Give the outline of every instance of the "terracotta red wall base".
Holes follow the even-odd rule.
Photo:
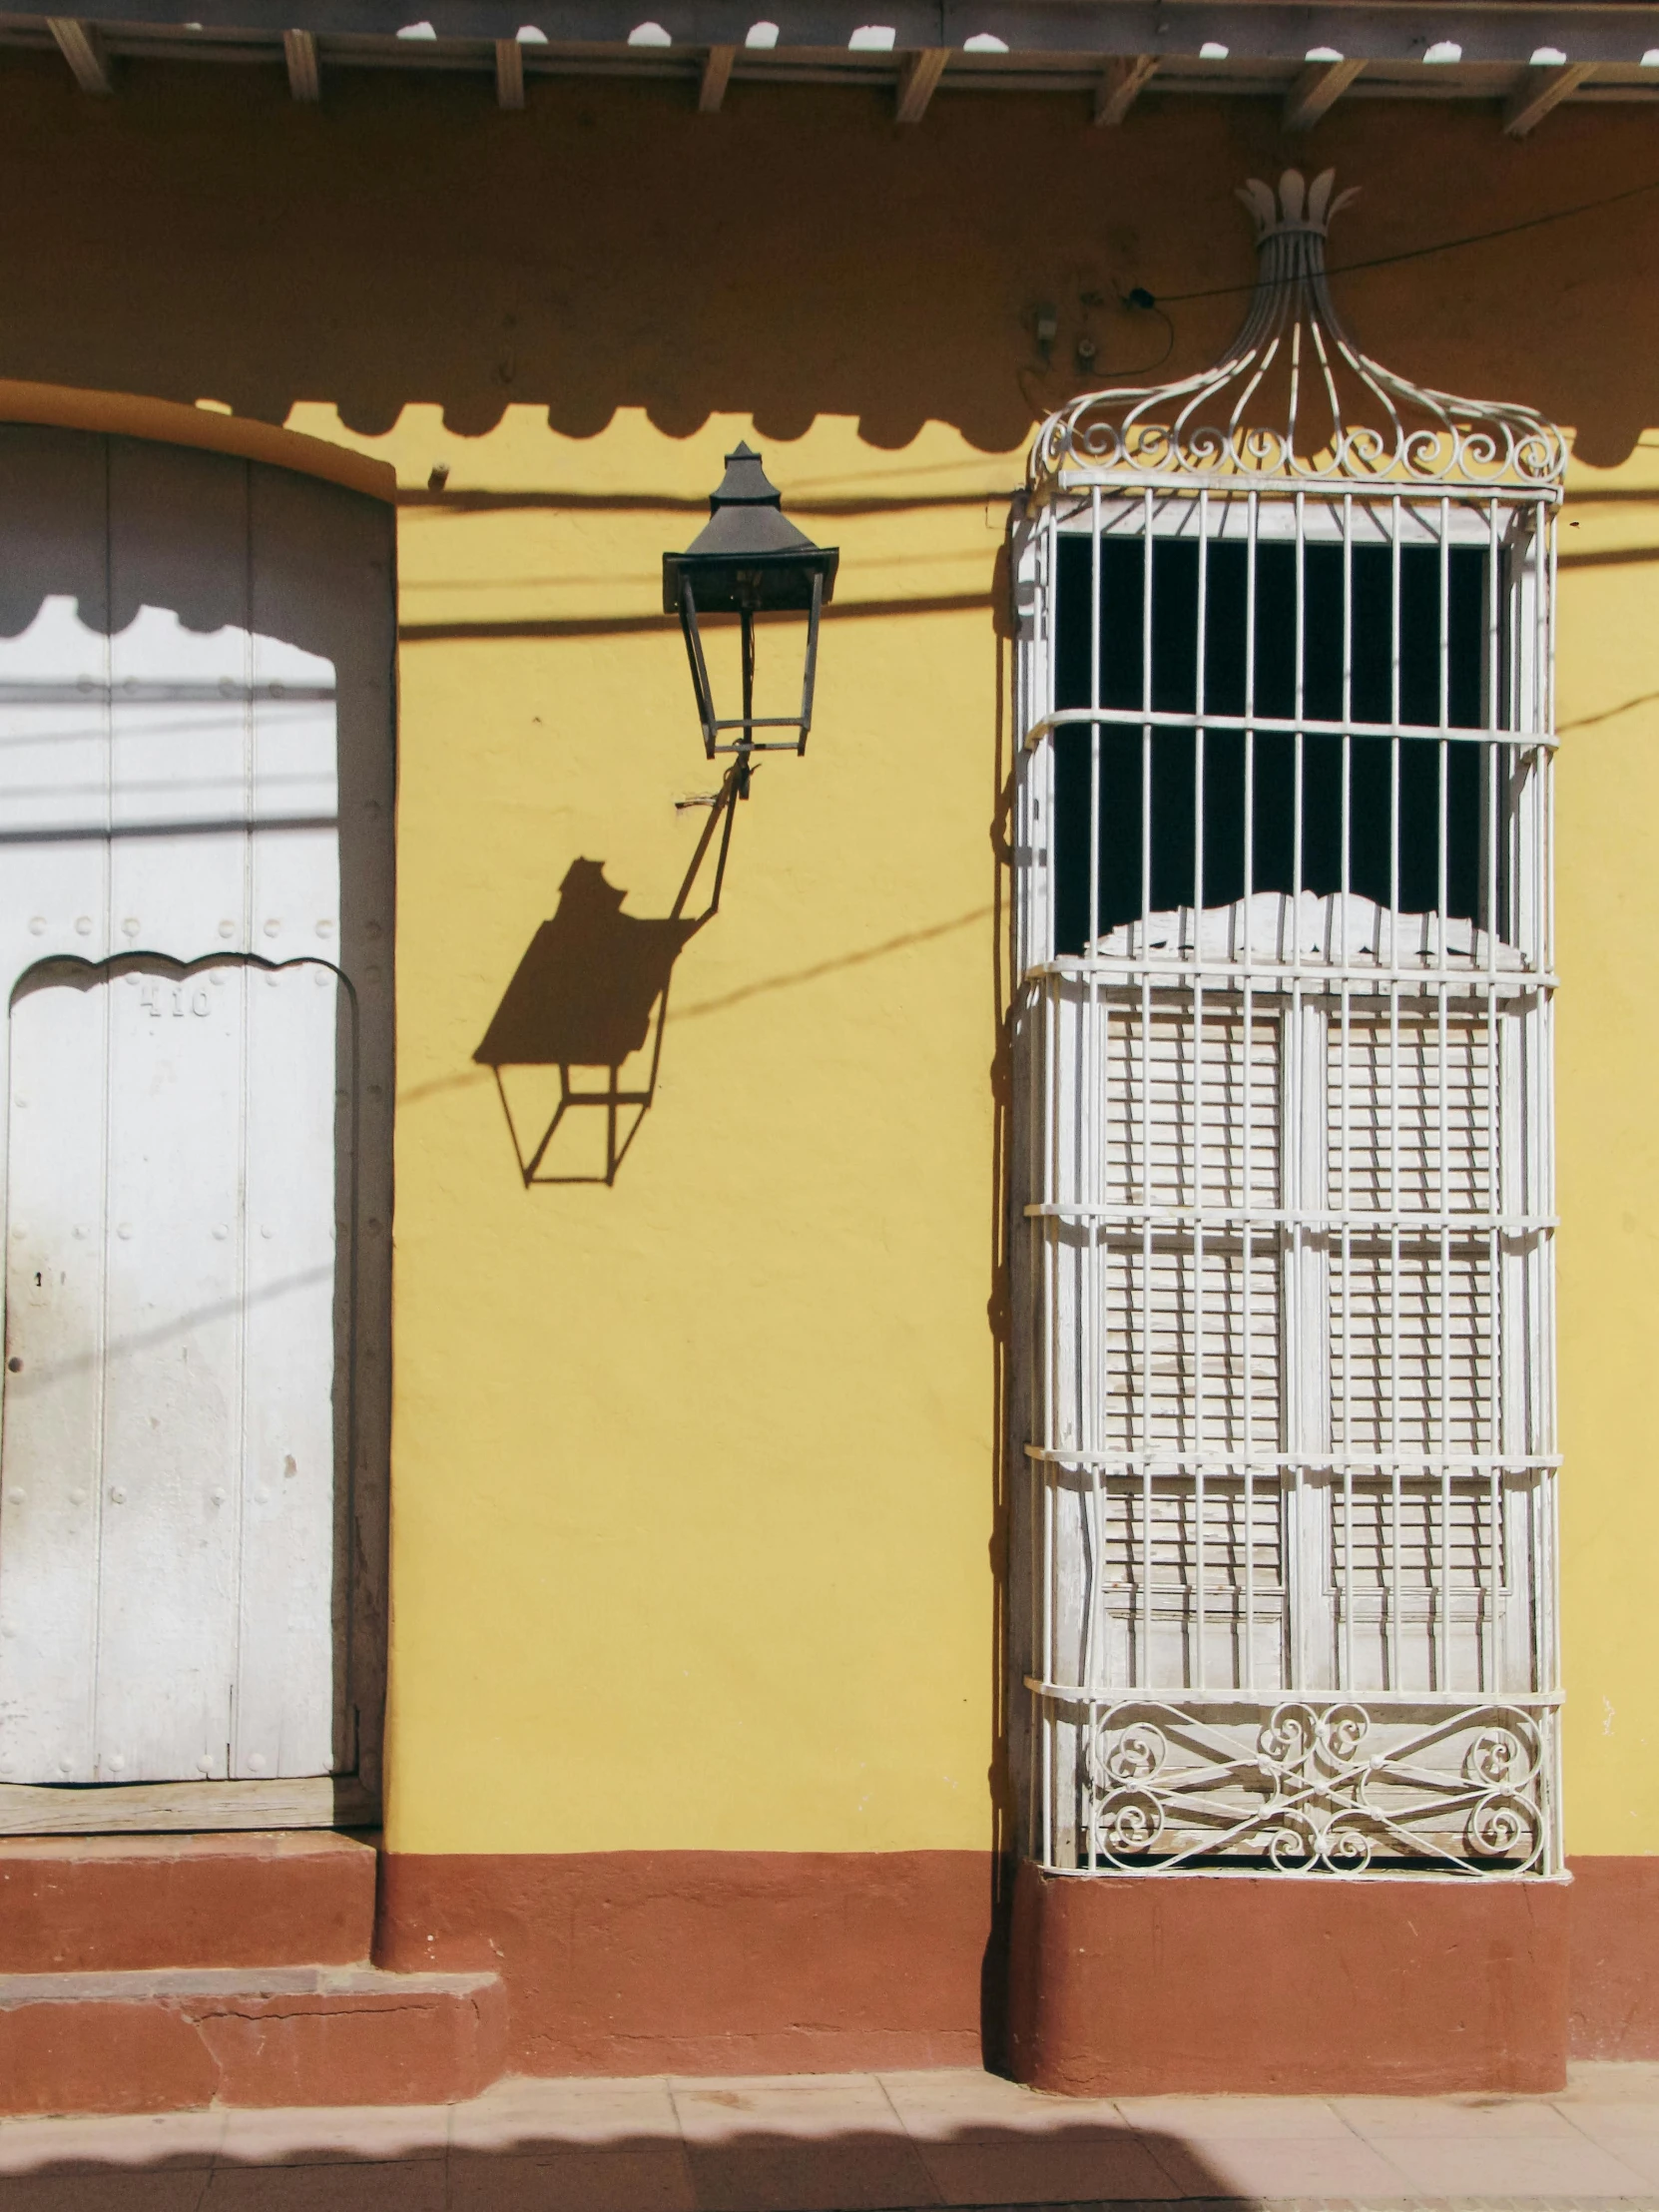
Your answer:
[[[768,2072],[979,2064],[983,1979],[992,1931],[993,1861],[987,1853],[904,1852],[887,1854],[632,1853],[555,1856],[386,1856],[382,1868],[376,1962],[398,1970],[483,1968],[502,1975],[509,1999],[509,2069],[533,2073]]]
[[[143,2112],[187,2109],[212,2103],[218,2086],[218,2068],[205,2042],[179,2008],[94,2001],[0,2010],[0,2111],[7,2115],[77,2112]]]
[[[216,2099],[228,2105],[260,2106],[442,2102],[478,2096],[503,2070],[505,1997],[497,1979],[484,1978],[467,1991],[422,1987],[341,1997],[220,2000],[183,2006],[217,2067]]]
[[[365,1968],[276,1972],[267,1976],[177,1971],[0,1977],[0,2113],[153,2112],[207,2105],[258,2106],[444,2102],[478,2095],[504,2068],[505,2000],[499,1980],[488,1975],[390,1978]]]
[[[1290,1878],[1052,1879],[1028,1867],[1003,1884],[989,1854],[797,1854],[392,1857],[382,1862],[375,1955],[400,1974],[486,1970],[500,1979],[482,1992],[348,1975],[315,1994],[266,1992],[257,1974],[187,1996],[167,1975],[138,1986],[0,1979],[0,2109],[233,2102],[435,2099],[471,2093],[495,2072],[773,2071],[1011,2062],[1018,2077],[1060,2092],[1547,2090],[1560,2084],[1567,2049],[1584,2058],[1659,2059],[1659,1858],[1575,1860],[1569,1886]],[[274,1838],[231,1851],[220,1838],[160,1853],[77,1844],[0,1853],[0,1966],[106,1965],[122,1945],[176,1967],[222,1940],[221,1920],[269,1924],[264,1886],[325,1850],[272,1854]],[[361,1945],[337,1927],[346,1897],[309,1892],[304,1927],[247,1926],[233,1947]],[[353,1898],[369,1855],[345,1851]]]
[[[1016,1877],[1010,1969],[1010,2046],[1014,2076],[1042,2089],[1091,2094],[1246,2091],[1271,2093],[1548,2091],[1565,2082],[1569,1885],[1414,1881],[1371,1874],[1363,1877],[1047,1877],[1025,1864]]]
[[[331,1965],[367,1961],[372,1935],[376,1874],[375,1852],[364,1842],[326,1832],[0,1839],[0,1974],[125,1971],[163,1968]]]
[[[1602,1857],[1570,1859],[1571,1965],[1568,2031],[1570,2056],[1584,2059],[1659,2060],[1659,1857]]]

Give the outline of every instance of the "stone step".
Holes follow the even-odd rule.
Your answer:
[[[182,2110],[212,2104],[258,2107],[443,2103],[475,2096],[501,2073],[505,2059],[506,2009],[502,1982],[490,1973],[390,1973],[363,1966],[181,1970],[0,1975],[0,2114],[122,2113]]]
[[[290,1832],[0,1839],[0,1974],[117,1973],[169,1968],[319,1966],[366,1963],[371,1953],[377,1854],[370,1845],[327,1830]]]

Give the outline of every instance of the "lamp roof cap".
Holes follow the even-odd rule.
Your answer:
[[[726,470],[722,482],[710,496],[711,514],[728,505],[768,505],[781,508],[781,493],[766,475],[760,454],[741,439],[739,445],[725,456]]]
[[[759,559],[791,561],[824,570],[828,583],[833,577],[835,554],[818,546],[781,511],[781,494],[765,474],[760,455],[743,442],[727,458],[726,476],[710,497],[711,519],[683,554],[665,557],[672,562],[686,561],[705,566],[714,562],[742,563]]]

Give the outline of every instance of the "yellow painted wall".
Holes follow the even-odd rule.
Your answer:
[[[1557,833],[1558,954],[1563,980],[1557,1014],[1559,1259],[1564,1669],[1566,1682],[1565,1785],[1569,1853],[1649,1854],[1659,1850],[1659,1615],[1654,1596],[1659,1520],[1652,1434],[1653,1385],[1659,1363],[1659,1024],[1639,952],[1659,927],[1659,433],[1648,430],[1620,469],[1574,469],[1560,535]]]
[[[478,612],[536,623],[651,614],[660,607],[660,550],[694,536],[703,516],[659,504],[612,515],[414,509],[403,520],[400,1168],[391,1831],[400,1849],[972,1848],[986,1842],[991,1607],[993,1065],[997,645],[986,612],[1011,472],[937,427],[885,457],[833,418],[765,451],[803,524],[842,548],[843,584],[825,630],[818,726],[808,757],[764,764],[737,822],[721,909],[681,956],[669,1004],[659,1094],[613,1186],[521,1188],[494,1081],[467,1059],[573,857],[597,858],[640,915],[667,914],[708,815],[673,803],[717,784],[701,753],[679,631],[454,643],[419,635]],[[514,412],[478,449],[453,453],[454,482],[705,495],[747,418],[674,441],[630,411],[586,447]],[[597,1131],[561,1127],[543,1172],[593,1172]],[[893,513],[815,515],[815,500],[893,499]],[[402,426],[417,453],[452,450],[435,428]],[[905,615],[904,599],[956,603]]]
[[[1142,101],[1122,131],[1090,129],[1087,96],[940,94],[919,131],[897,131],[882,93],[735,87],[722,117],[697,117],[688,85],[533,84],[525,115],[497,114],[486,83],[333,72],[320,110],[295,108],[276,72],[135,69],[119,100],[86,102],[53,61],[0,71],[0,117],[13,180],[5,242],[5,374],[220,403],[391,458],[403,482],[396,1387],[390,1841],[400,1851],[988,1848],[996,1835],[999,1286],[995,1265],[1001,804],[1011,736],[995,610],[1002,511],[1033,415],[1065,393],[1079,336],[1114,370],[1152,361],[1163,326],[1113,305],[1115,286],[1180,295],[1248,281],[1252,256],[1232,188],[1293,158],[1364,186],[1333,259],[1363,261],[1649,182],[1659,171],[1645,111],[1566,109],[1517,145],[1489,111],[1345,100],[1310,139],[1286,143],[1272,101]],[[1659,1324],[1655,1026],[1635,950],[1659,937],[1659,634],[1649,598],[1659,547],[1659,193],[1594,217],[1341,279],[1340,299],[1371,347],[1427,381],[1534,401],[1574,430],[1577,459],[1563,543],[1559,810],[1561,1332],[1569,1846],[1578,1853],[1659,1851],[1659,1787],[1645,1741],[1659,1706],[1659,1492],[1644,1450]],[[724,908],[679,961],[656,1102],[614,1186],[523,1190],[494,1084],[470,1056],[572,859],[600,859],[637,914],[666,913],[705,818],[673,802],[708,789],[678,637],[655,620],[661,549],[686,542],[736,435],[757,441],[801,522],[843,554],[809,758],[767,765],[738,825]],[[1199,366],[1231,332],[1239,296],[1174,300],[1170,374]],[[1059,308],[1055,370],[1034,358],[1031,312]]]

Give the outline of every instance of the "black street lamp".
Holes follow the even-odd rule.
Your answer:
[[[680,615],[708,759],[725,752],[737,755],[736,796],[748,797],[751,760],[757,752],[791,751],[804,755],[812,721],[820,615],[832,593],[839,551],[818,547],[781,513],[781,495],[766,476],[758,453],[742,442],[727,458],[725,478],[710,498],[711,520],[687,550],[663,555],[664,612]],[[754,714],[755,616],[775,613],[807,616],[805,663],[799,716],[758,717]],[[699,626],[702,616],[738,613],[742,627],[742,715],[723,719],[717,713]],[[790,740],[765,740],[754,733],[774,728],[796,732]],[[728,742],[723,733],[740,733]]]

